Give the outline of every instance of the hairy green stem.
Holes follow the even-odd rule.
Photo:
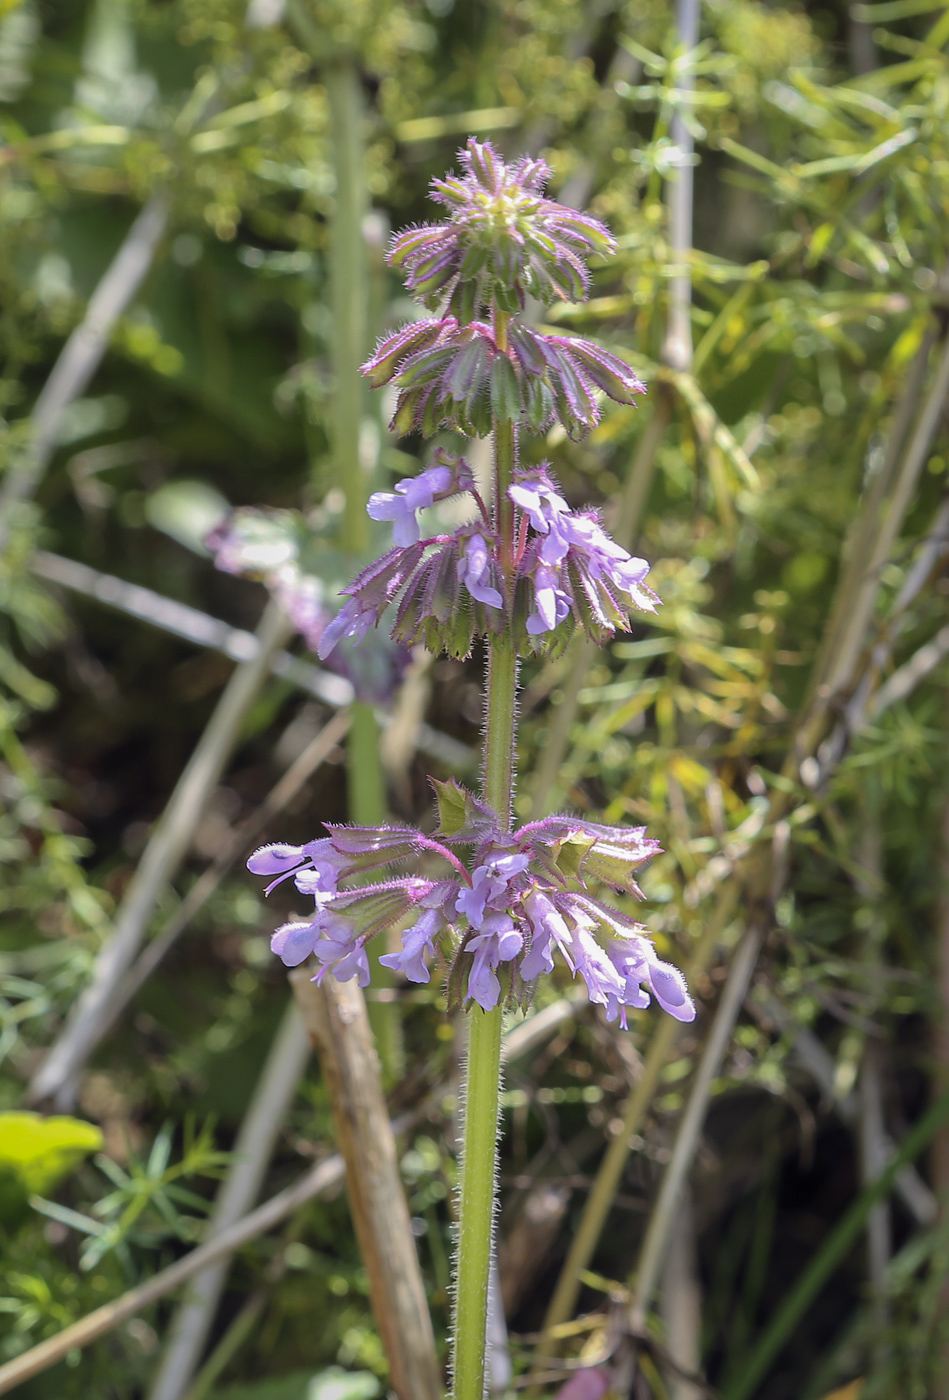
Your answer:
[[[502,1014],[500,1005],[487,1013],[476,1007],[470,1014],[465,1100],[453,1346],[454,1400],[483,1400],[485,1381],[488,1283],[491,1259],[496,1185]],[[483,798],[497,812],[502,828],[510,829],[513,807],[517,653],[511,634],[489,635],[485,707]],[[513,589],[514,517],[507,490],[512,478],[516,452],[514,423],[495,422],[494,520],[501,544],[502,573],[509,606]],[[498,313],[494,326],[499,345],[506,345],[507,319]]]
[[[453,1340],[453,1400],[483,1400],[485,1380],[488,1282],[490,1269],[495,1202],[502,1011],[500,1005],[487,1013],[476,1007],[470,1014],[464,1121],[464,1137],[459,1212],[457,1270]]]
[[[484,1389],[488,1283],[492,1244],[496,1180],[502,1013],[500,1005],[487,1013],[476,1007],[470,1015],[465,1101],[454,1334],[454,1400],[482,1400]],[[483,794],[506,827],[510,825],[513,789],[513,754],[517,659],[512,639],[506,635],[492,640],[489,650]]]

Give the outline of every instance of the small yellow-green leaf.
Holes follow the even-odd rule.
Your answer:
[[[0,1112],[0,1169],[5,1168],[16,1176],[28,1191],[43,1194],[47,1193],[89,1153],[101,1150],[104,1140],[100,1129],[93,1124],[67,1116],[43,1117],[39,1114],[25,1111]]]

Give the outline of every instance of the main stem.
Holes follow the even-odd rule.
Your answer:
[[[487,1303],[494,1219],[497,1159],[502,1011],[500,1005],[487,1013],[476,1006],[470,1013],[465,1101],[454,1327],[454,1400],[484,1400]],[[509,632],[489,636],[482,797],[498,816],[503,828],[509,829],[512,821],[517,654]],[[501,558],[510,616],[514,546],[513,509],[507,494],[515,460],[515,432],[513,423],[495,422],[494,516],[501,543]],[[497,320],[494,328],[502,349],[506,343],[506,320]]]

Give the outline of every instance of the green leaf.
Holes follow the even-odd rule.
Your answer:
[[[108,1227],[90,1217],[54,1202],[45,1199],[36,1194],[30,1197],[30,1205],[36,1210],[49,1218],[89,1236],[100,1237],[108,1232]]]
[[[0,1112],[0,1167],[6,1167],[16,1175],[27,1191],[42,1195],[51,1190],[90,1153],[101,1150],[104,1144],[103,1134],[95,1125],[67,1116],[43,1117],[36,1113],[24,1111]]]
[[[439,817],[438,835],[451,837],[464,828],[467,815],[466,800],[470,794],[452,778],[445,781],[431,779],[431,784],[435,791]]]
[[[439,825],[436,834],[441,837],[475,841],[498,829],[497,815],[452,778],[445,781],[430,779],[435,792],[439,815]]]
[[[520,391],[517,377],[509,359],[506,355],[499,355],[492,366],[491,381],[491,401],[493,410],[497,417],[505,421],[517,420],[521,410]]]

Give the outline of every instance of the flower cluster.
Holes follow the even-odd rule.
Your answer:
[[[599,420],[598,392],[629,405],[646,388],[625,361],[588,340],[540,332],[520,320],[506,321],[499,335],[498,320],[523,311],[527,293],[543,301],[584,298],[590,285],[585,258],[611,251],[615,245],[606,228],[592,218],[543,197],[543,186],[550,173],[544,162],[526,159],[507,167],[488,144],[471,139],[460,156],[464,175],[433,182],[433,198],[450,209],[450,222],[411,228],[396,236],[389,253],[390,264],[405,271],[408,289],[436,316],[413,322],[383,340],[363,369],[375,388],[393,382],[399,393],[391,430],[402,435],[418,429],[427,436],[446,426],[477,437],[489,434],[494,421],[521,421],[537,433],[560,421],[571,437],[582,438]]]
[[[230,511],[207,535],[204,542],[213,555],[216,567],[222,571],[256,579],[264,583],[282,605],[296,631],[300,633],[311,650],[316,651],[326,625],[332,615],[324,580],[301,567],[302,529],[294,512],[242,507]]]
[[[464,325],[493,303],[514,314],[523,309],[526,293],[548,304],[555,299],[579,300],[586,296],[590,282],[584,258],[608,254],[616,248],[613,238],[602,224],[592,218],[544,197],[543,190],[551,172],[544,161],[527,157],[507,167],[490,145],[471,138],[459,156],[463,174],[433,181],[433,199],[449,211],[449,222],[406,229],[394,237],[388,258],[392,266],[404,270],[409,291],[432,310],[447,300],[448,308]]]
[[[559,815],[528,824],[511,836],[501,831],[491,810],[454,782],[436,784],[441,821],[434,838],[407,826],[327,827],[329,836],[298,847],[276,844],[261,848],[247,863],[255,874],[274,877],[267,889],[292,876],[298,890],[315,901],[313,917],[284,925],[273,934],[272,949],[290,967],[314,955],[319,965],[317,981],[329,970],[339,980],[369,981],[366,942],[383,929],[403,925],[400,950],[380,960],[415,983],[428,983],[433,963],[441,954],[449,965],[450,1000],[457,1005],[473,1001],[487,1011],[503,1000],[525,1003],[538,977],[554,970],[556,953],[585,982],[590,1000],[604,1007],[607,1018],[626,1026],[627,1010],[647,1007],[652,997],[677,1020],[690,1021],[696,1013],[680,970],[658,958],[642,927],[588,891],[593,881],[639,896],[632,872],[659,849],[639,828],[615,828]],[[447,873],[435,878],[393,877],[376,884],[342,888],[346,881],[425,853],[440,856]],[[455,853],[459,845],[471,851],[467,866]]]
[[[646,386],[622,359],[587,339],[544,333],[517,321],[509,326],[507,348],[500,347],[493,327],[479,320],[463,325],[451,316],[413,322],[383,340],[363,368],[374,388],[393,382],[399,393],[390,428],[401,436],[417,429],[429,437],[441,427],[452,427],[474,437],[489,434],[494,420],[523,421],[534,432],[544,431],[555,421],[562,423],[571,438],[580,439],[599,422],[598,390],[621,404],[632,404]]]
[[[519,575],[532,583],[535,607],[526,621],[526,631],[533,637],[552,631],[572,615],[592,635],[601,640],[617,628],[628,629],[627,613],[634,608],[653,613],[660,599],[644,584],[649,568],[647,561],[629,556],[604,530],[595,511],[571,512],[546,466],[518,471],[508,493],[529,523],[527,542],[518,564]]]
[[[360,639],[378,624],[389,605],[398,601],[392,636],[408,646],[421,642],[433,651],[444,650],[457,657],[469,654],[474,634],[490,634],[511,626],[523,649],[565,641],[577,625],[599,640],[628,625],[627,615],[633,608],[653,612],[659,600],[645,584],[649,564],[629,555],[604,532],[595,511],[570,511],[546,465],[518,471],[508,493],[518,512],[513,604],[505,600],[497,541],[486,507],[478,494],[466,464],[443,456],[436,467],[397,483],[393,492],[376,494],[368,504],[372,518],[392,520],[395,546],[342,591],[349,599],[321,636],[319,655],[326,657],[344,635]],[[474,495],[481,518],[448,534],[421,539],[415,510],[463,490]]]
[[[292,626],[312,652],[332,653],[330,667],[351,682],[358,697],[370,703],[388,703],[403,677],[411,656],[407,650],[380,633],[366,647],[338,646],[342,631],[336,626],[331,646],[324,645],[325,632],[334,624],[345,560],[322,541],[303,517],[295,511],[243,507],[230,511],[204,539],[218,569],[262,582],[280,604]],[[415,489],[411,498],[417,509],[429,503],[420,477],[409,484]],[[397,512],[378,517],[399,521]],[[435,461],[451,463],[453,459],[436,456]]]

